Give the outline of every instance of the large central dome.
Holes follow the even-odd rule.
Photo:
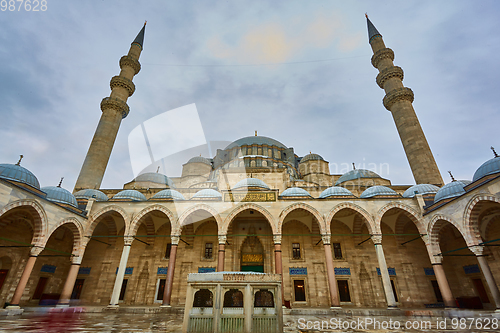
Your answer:
[[[263,145],[265,144],[269,146],[277,146],[278,148],[282,148],[286,149],[287,147],[280,142],[271,138],[270,138],[263,136],[249,136],[237,140],[228,145],[225,149],[227,150],[236,147],[238,147],[246,145]]]

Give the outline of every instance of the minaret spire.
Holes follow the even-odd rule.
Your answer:
[[[100,103],[102,114],[75,186],[75,191],[82,189],[99,189],[109,160],[109,159],[122,119],[126,117],[130,111],[126,101],[135,92],[135,86],[131,79],[140,71],[141,66],[138,60],[142,51],[146,23],[144,25],[131,45],[128,54],[122,57],[119,63],[121,70],[119,75],[112,78],[110,82],[111,93],[109,97],[104,98]]]
[[[366,15],[368,30],[369,42],[374,53],[371,59],[372,65],[379,70],[376,81],[380,88],[384,89],[386,94],[383,100],[384,107],[392,113],[392,114],[408,160],[415,180],[417,184],[427,184],[442,185],[443,181],[440,173],[432,153],[412,105],[414,99],[414,95],[411,89],[404,86],[402,82],[404,75],[402,68],[393,65],[394,53],[390,48],[386,48],[381,35]]]

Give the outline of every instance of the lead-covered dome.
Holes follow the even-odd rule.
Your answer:
[[[259,179],[255,178],[247,178],[242,180],[235,184],[235,186],[231,189],[235,189],[246,188],[265,189],[269,190],[270,189],[268,185],[263,181]]]
[[[154,173],[150,172],[152,173],[144,173],[137,176],[134,180],[136,182],[148,182],[160,184],[169,186],[170,187],[175,187],[173,182],[170,178],[163,174],[159,173]]]
[[[74,195],[76,199],[87,199],[87,200],[92,198],[96,200],[97,201],[107,201],[108,197],[102,192],[98,190],[94,189],[85,189],[77,192]]]
[[[382,178],[378,174],[372,171],[364,169],[354,169],[344,174],[336,181],[335,185],[338,185],[348,181],[350,181],[362,178]]]
[[[237,140],[228,145],[225,149],[226,150],[236,147],[238,147],[246,145],[263,145],[265,144],[269,146],[275,146],[279,148],[286,148],[284,149],[288,148],[280,142],[274,139],[263,136],[248,136],[250,137],[245,137]]]
[[[192,158],[186,163],[203,163],[211,166],[212,165],[210,160],[204,157],[200,156],[197,156]]]
[[[397,192],[390,188],[385,186],[372,186],[365,190],[360,196],[360,198],[370,198],[380,196],[385,196],[383,197],[392,196],[400,196]]]
[[[320,194],[319,199],[323,199],[331,197],[355,197],[352,192],[351,192],[347,189],[343,187],[337,186],[333,186],[326,189]]]
[[[312,197],[309,192],[304,189],[297,187],[293,187],[287,189],[281,193],[281,197],[307,197],[312,198]]]
[[[113,196],[112,200],[137,201],[146,201],[146,197],[140,192],[136,190],[124,190],[120,192]]]
[[[59,204],[68,205],[77,208],[78,206],[77,200],[73,194],[67,190],[58,186],[47,186],[40,189],[47,194],[46,199],[52,202],[59,203]]]
[[[439,191],[439,187],[429,184],[420,184],[409,187],[403,194],[403,198],[412,198],[417,194],[425,195],[428,194],[435,194]]]
[[[300,160],[300,163],[302,163],[313,160],[319,160],[324,161],[324,160],[319,154],[311,153],[306,155]]]
[[[496,156],[482,164],[476,171],[474,174],[473,178],[473,182],[482,178],[485,176],[497,173],[500,173],[500,157]]]
[[[184,196],[179,192],[175,190],[171,189],[167,189],[159,192],[154,195],[151,199],[152,200],[185,200]]]
[[[0,164],[0,178],[12,181],[21,183],[40,190],[40,185],[38,180],[32,172],[25,168],[19,165],[15,164]]]
[[[434,198],[434,203],[436,203],[443,200],[460,196],[465,193],[464,186],[470,184],[470,181],[462,180],[456,180],[443,186],[437,193]]]
[[[193,195],[192,199],[215,199],[222,198],[222,194],[219,192],[213,189],[204,189],[197,192]]]

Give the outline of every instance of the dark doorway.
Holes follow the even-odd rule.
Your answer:
[[[125,294],[127,286],[128,279],[124,279],[122,285],[119,297],[120,298],[118,299],[123,301],[124,299]]]
[[[340,299],[341,302],[351,302],[350,294],[349,289],[348,281],[346,280],[337,280],[338,287]]]
[[[163,300],[164,295],[164,291],[165,287],[166,279],[160,279],[158,290],[157,296],[156,299],[159,300]]]
[[[439,302],[443,302],[443,298],[440,290],[439,287],[437,280],[431,280],[432,286],[436,297],[436,301]]]
[[[48,277],[40,277],[37,286],[33,295],[32,299],[40,299],[42,295],[46,285],[48,281]]]
[[[76,279],[74,287],[71,295],[71,299],[80,299],[81,294],[83,286],[85,279]]]
[[[242,265],[241,270],[242,271],[259,272],[263,273],[264,272],[264,268],[263,265]]]
[[[391,280],[391,285],[394,296],[396,302],[399,302],[398,298],[398,294],[397,293],[395,284],[394,280],[391,279],[390,282]]]
[[[482,302],[483,303],[490,303],[490,301],[485,288],[481,279],[479,278],[475,279],[472,279],[472,281],[476,290],[476,291]]]
[[[241,247],[241,271],[264,272],[264,249],[258,237],[256,236],[248,236],[243,243]]]
[[[1,290],[4,283],[5,282],[8,271],[8,270],[3,269],[1,270],[0,271],[0,290]]]
[[[294,287],[295,301],[306,301],[305,288],[304,280],[294,280]]]

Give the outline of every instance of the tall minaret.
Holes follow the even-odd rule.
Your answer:
[[[128,54],[122,57],[119,63],[121,70],[120,74],[112,78],[110,82],[111,92],[110,96],[103,99],[100,105],[102,111],[102,115],[81,170],[75,186],[75,191],[82,189],[99,189],[101,184],[108,162],[122,119],[128,115],[129,111],[129,107],[126,102],[128,98],[135,92],[135,86],[131,79],[140,71],[141,66],[138,60],[142,51],[146,22],[132,43]]]
[[[411,89],[403,86],[402,82],[403,78],[403,69],[393,64],[394,56],[394,51],[386,47],[381,35],[366,15],[367,20],[369,39],[370,44],[374,53],[371,59],[372,65],[379,70],[376,80],[378,85],[385,90],[386,94],[383,100],[384,107],[392,113],[392,114],[408,160],[415,180],[417,184],[428,184],[443,185],[443,180],[412,105],[414,99],[414,95]]]

